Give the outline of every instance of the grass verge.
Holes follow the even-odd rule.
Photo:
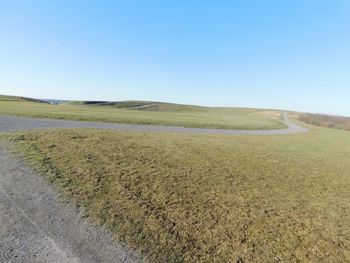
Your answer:
[[[349,252],[350,236],[350,161],[350,136],[349,132],[320,128],[311,128],[311,132],[300,135],[278,136],[206,136],[179,134],[163,134],[86,130],[67,130],[34,132],[11,135],[10,140],[16,143],[18,151],[23,153],[31,164],[38,168],[65,196],[84,208],[87,216],[111,229],[119,239],[148,256],[153,262],[348,262],[350,258]]]

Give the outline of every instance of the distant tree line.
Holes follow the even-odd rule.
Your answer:
[[[350,117],[338,116],[334,116],[330,115],[320,114],[303,113],[298,116],[300,121],[313,125],[321,126],[331,128],[346,130],[350,130]]]

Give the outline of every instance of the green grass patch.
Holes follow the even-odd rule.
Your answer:
[[[138,102],[132,101],[126,102],[102,103],[85,104],[81,105],[76,103],[74,105],[64,104],[54,105],[43,103],[30,102],[25,100],[0,100],[0,114],[6,114],[31,117],[44,118],[50,118],[76,120],[95,121],[143,124],[166,125],[185,127],[211,128],[234,129],[246,129],[250,130],[261,129],[267,130],[272,129],[286,128],[286,125],[279,121],[280,112],[271,110],[248,109],[236,108],[214,108],[164,103],[146,102]],[[268,114],[258,114],[264,112]]]
[[[11,135],[11,140],[16,143],[18,151],[23,153],[65,196],[84,208],[87,216],[111,229],[119,239],[132,247],[139,249],[153,262],[350,262],[350,133],[344,131],[310,127],[311,131],[305,134],[282,136],[220,136],[126,132],[87,130],[66,130],[31,132]]]

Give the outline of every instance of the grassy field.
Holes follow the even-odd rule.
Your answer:
[[[14,97],[0,96],[0,114],[7,114],[32,117],[78,120],[85,120],[126,123],[166,125],[171,125],[183,127],[198,127],[232,129],[272,129],[285,128],[285,125],[279,121],[280,115],[280,111],[254,109],[232,108],[213,108],[165,103],[134,101],[107,103],[99,103],[89,104],[78,102],[67,104],[52,105],[45,103],[38,103]]]
[[[17,152],[24,154],[30,163],[39,169],[69,199],[84,209],[87,216],[99,223],[107,226],[125,243],[140,250],[155,262],[350,262],[350,132],[310,126],[310,133],[282,136],[229,136],[145,133],[86,130],[68,130],[22,133],[11,135],[11,141],[15,142]]]
[[[302,114],[298,114],[298,120],[309,124],[326,127],[331,128],[346,130],[350,130],[350,117],[338,116],[327,115],[321,114],[301,113]]]

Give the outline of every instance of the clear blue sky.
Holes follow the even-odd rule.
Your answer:
[[[0,93],[45,98],[96,100],[120,100],[131,99],[154,100],[217,106],[237,106],[292,109],[306,111],[350,115],[350,0],[295,0],[291,1],[271,0],[212,1],[202,0],[151,0],[95,1],[81,0],[33,1],[1,0],[0,5]]]

